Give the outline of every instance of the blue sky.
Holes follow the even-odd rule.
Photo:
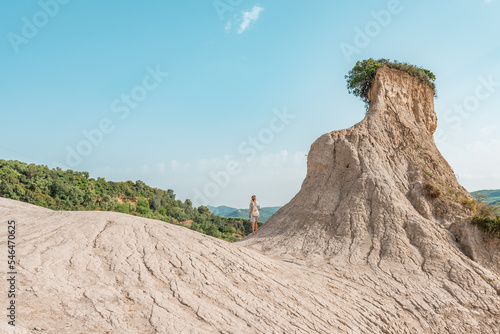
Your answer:
[[[364,117],[363,103],[347,93],[344,76],[357,60],[382,57],[413,63],[432,70],[436,74],[438,127],[436,143],[468,191],[500,187],[500,77],[499,2],[475,0],[449,2],[397,0],[385,1],[269,1],[227,0],[184,2],[178,1],[112,1],[42,0],[28,2],[4,1],[0,4],[1,106],[0,158],[88,171],[92,177],[104,177],[112,181],[142,180],[151,186],[174,190],[180,199],[191,198],[196,205],[206,204],[245,207],[253,193],[264,206],[284,205],[297,193],[306,173],[306,154],[313,141],[323,133],[352,126]]]

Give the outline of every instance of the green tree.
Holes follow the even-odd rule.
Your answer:
[[[205,229],[205,233],[214,237],[219,238],[221,237],[221,233],[215,224],[211,224]]]
[[[136,209],[139,214],[144,215],[148,214],[150,210],[148,200],[147,200],[143,198],[139,198],[136,204]]]
[[[209,211],[208,207],[204,206],[200,206],[199,208],[198,206],[198,212],[203,215],[210,215],[210,209]]]
[[[171,199],[175,200],[175,194],[173,190],[172,189],[168,189],[167,192],[167,194]]]
[[[116,208],[116,211],[119,212],[128,214],[130,213],[129,206],[127,204],[121,203],[123,204],[118,204]]]
[[[160,208],[161,204],[161,199],[155,195],[149,199],[149,205],[152,210],[156,211]]]

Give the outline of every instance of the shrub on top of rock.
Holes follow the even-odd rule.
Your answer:
[[[400,62],[396,60],[392,61],[383,58],[376,60],[370,58],[362,61],[357,61],[355,66],[351,69],[345,77],[347,81],[347,87],[348,91],[362,100],[368,108],[369,102],[368,93],[372,83],[373,83],[378,68],[385,66],[405,72],[421,80],[429,86],[436,93],[434,82],[436,78],[432,72],[426,69],[409,64],[404,62]]]

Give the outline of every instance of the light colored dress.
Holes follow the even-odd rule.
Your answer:
[[[258,202],[257,201],[255,202],[251,202],[249,206],[250,220],[252,222],[257,222],[259,219],[260,211],[259,213],[260,207],[260,206]],[[259,215],[255,216],[251,213],[253,213],[254,205]]]

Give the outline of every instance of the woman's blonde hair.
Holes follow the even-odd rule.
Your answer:
[[[250,203],[251,205],[253,201],[256,197],[256,195],[252,195],[251,197],[251,201]]]

